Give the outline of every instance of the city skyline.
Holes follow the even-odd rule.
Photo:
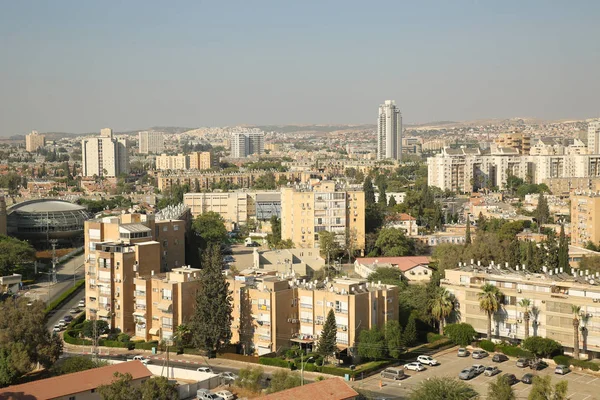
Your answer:
[[[395,99],[408,124],[447,120],[458,121],[493,118],[530,117],[553,120],[594,118],[600,116],[597,94],[600,84],[593,73],[600,60],[597,40],[600,30],[594,19],[600,10],[596,2],[579,2],[576,7],[555,2],[550,8],[546,2],[486,4],[466,0],[459,3],[390,4],[385,13],[367,3],[351,2],[322,4],[310,1],[297,4],[268,3],[263,5],[182,3],[177,7],[162,8],[157,3],[106,5],[70,2],[49,5],[40,2],[34,7],[16,2],[0,5],[0,31],[4,39],[0,45],[5,61],[0,68],[0,108],[5,112],[0,124],[0,137],[23,134],[35,129],[41,132],[92,132],[103,126],[113,126],[116,132],[148,126],[230,126],[242,124],[370,124],[376,121],[374,106],[385,99]]]

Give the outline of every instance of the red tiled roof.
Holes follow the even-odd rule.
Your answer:
[[[416,222],[416,218],[413,217],[409,214],[405,213],[401,213],[400,216],[400,220],[402,221],[406,221],[415,220]]]
[[[402,271],[405,272],[413,268],[418,265],[429,264],[431,258],[427,256],[406,256],[404,257],[377,257],[357,258],[356,262],[363,265],[382,264],[391,264],[397,267]]]
[[[353,399],[358,396],[358,393],[349,386],[340,378],[333,378],[290,389],[264,396],[258,398],[257,400],[338,400],[344,400]]]
[[[25,399],[46,400],[64,397],[75,394],[92,390],[104,384],[109,384],[113,382],[115,372],[132,374],[133,380],[152,377],[152,373],[139,361],[130,361],[60,376],[31,382],[24,384],[12,386],[0,389],[0,400],[12,400]]]

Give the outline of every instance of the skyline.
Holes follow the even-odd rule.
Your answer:
[[[600,4],[589,1],[578,2],[576,7],[556,2],[486,4],[476,1],[386,4],[386,9],[361,2],[295,3],[262,2],[258,7],[241,2],[215,3],[178,2],[176,7],[161,7],[159,2],[130,2],[123,4],[78,3],[66,1],[59,4],[3,2],[0,6],[0,50],[6,57],[0,68],[0,137],[23,134],[35,129],[41,132],[95,132],[108,125],[119,132],[153,126],[221,126],[273,124],[376,124],[378,106],[386,100],[395,100],[407,125],[444,120],[458,121],[497,118],[528,117],[552,120],[600,118],[600,105],[596,95],[600,90],[596,71],[600,61],[600,28],[594,19],[600,13]]]

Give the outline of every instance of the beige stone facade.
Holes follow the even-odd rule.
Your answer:
[[[188,156],[184,155],[185,154],[171,155],[162,154],[156,157],[156,170],[185,170],[189,169],[189,161]]]
[[[26,151],[29,152],[35,152],[40,148],[45,146],[45,136],[40,134],[39,135],[37,131],[32,131],[30,134],[26,135]]]
[[[214,167],[216,163],[214,156],[211,151],[205,152],[194,152],[189,155],[189,168],[193,170],[206,170],[210,169]]]
[[[572,192],[570,197],[571,203],[571,244],[577,246],[584,247],[590,241],[596,245],[600,243],[600,193],[588,191],[590,192]]]
[[[504,133],[499,135],[499,137],[495,139],[494,143],[500,147],[508,147],[519,150],[519,153],[527,155],[530,154],[531,146],[531,139],[530,135],[519,133]]]

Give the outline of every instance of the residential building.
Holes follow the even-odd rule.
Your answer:
[[[323,176],[314,172],[300,171],[283,172],[267,170],[253,170],[233,173],[224,173],[208,171],[186,171],[174,173],[164,172],[159,174],[157,178],[158,182],[158,187],[160,191],[168,190],[175,185],[182,185],[186,184],[197,191],[214,189],[213,186],[223,183],[228,183],[244,189],[248,189],[252,187],[258,178],[268,173],[274,175],[276,181],[283,177],[289,182],[305,182],[316,176]]]
[[[406,192],[386,192],[386,201],[388,205],[390,200],[393,197],[396,203],[396,204],[400,204],[404,202],[404,200],[406,197]],[[378,202],[379,200],[379,191],[375,191],[375,201]]]
[[[379,113],[377,127],[377,160],[388,159],[392,159],[401,161],[402,157],[402,115],[396,105],[394,100],[386,100],[385,103],[379,106]]]
[[[300,184],[293,186],[281,188],[281,231],[283,240],[291,239],[297,248],[313,248],[319,246],[319,232],[326,231],[335,233],[340,243],[344,243],[349,234],[356,250],[364,251],[365,245],[365,197],[362,189],[348,188],[340,186],[333,181],[322,180],[312,184]]]
[[[359,394],[340,378],[331,378],[312,383],[308,383],[302,386],[297,387],[281,391],[260,397],[256,400],[313,400],[317,398],[320,400],[354,400],[359,399]]]
[[[569,352],[573,348],[574,336],[572,305],[580,306],[585,319],[581,324],[586,326],[587,334],[584,341],[583,335],[579,335],[581,349],[583,354],[589,353],[596,359],[600,353],[600,303],[600,272],[589,276],[587,271],[575,271],[570,275],[558,269],[549,270],[544,267],[543,273],[532,273],[518,266],[513,269],[497,265],[482,266],[471,261],[470,265],[465,263],[454,269],[445,271],[445,277],[440,284],[456,297],[461,321],[472,325],[479,334],[484,335],[487,331],[487,315],[481,311],[479,304],[479,295],[484,284],[496,285],[503,294],[502,306],[492,317],[492,337],[502,340],[524,340],[525,328],[524,309],[518,305],[523,298],[531,299],[531,307],[536,310],[531,316],[529,329],[530,335],[549,338],[557,341]]]
[[[571,244],[575,246],[584,247],[589,242],[596,244],[600,244],[600,193],[589,191],[576,191],[571,193],[570,197],[571,209]]]
[[[502,133],[496,138],[494,142],[500,147],[509,147],[518,150],[519,154],[529,154],[531,149],[531,137],[530,135],[517,132],[511,133]]]
[[[253,254],[253,269],[266,272],[273,271],[285,274],[297,274],[294,276],[307,276],[311,277],[315,271],[321,270],[325,265],[325,259],[320,256],[319,249],[315,248],[311,249],[287,249],[268,251],[261,251],[255,247]]]
[[[193,170],[207,170],[213,168],[217,164],[217,160],[213,156],[212,152],[207,151],[205,152],[194,152],[189,155],[189,168]]]
[[[453,232],[434,232],[436,233],[426,235],[422,235],[414,236],[413,238],[420,241],[422,243],[432,247],[442,244],[446,243],[451,244],[465,244],[465,234],[461,233]]]
[[[123,173],[129,172],[127,141],[123,138],[114,138],[111,128],[103,128],[99,137],[90,138],[82,140],[82,176],[98,176],[115,177]]]
[[[142,131],[138,133],[138,137],[139,153],[144,154],[158,154],[162,153],[165,149],[164,141],[164,137],[163,133],[159,132],[149,131]]]
[[[354,264],[354,269],[355,273],[363,278],[367,278],[379,268],[397,268],[409,282],[426,282],[430,280],[433,270],[429,265],[430,261],[430,257],[424,256],[407,256],[403,257],[379,257],[357,258]]]
[[[190,165],[188,156],[183,154],[173,155],[167,155],[163,153],[159,156],[156,157],[156,170],[188,170]]]
[[[4,400],[42,399],[47,400],[102,400],[101,396],[96,389],[103,385],[109,385],[115,380],[115,373],[131,375],[130,387],[138,387],[146,380],[152,377],[150,370],[139,361],[130,361],[57,376],[51,378],[36,380],[22,384],[0,388],[0,398]]]
[[[568,196],[573,191],[600,191],[600,178],[576,178],[572,177],[570,178],[554,178],[544,179],[543,183],[547,185],[550,190],[550,192],[556,195]]]
[[[36,131],[35,130],[30,133],[31,134],[26,135],[26,151],[29,152],[35,152],[40,148],[45,146],[45,136],[40,134]]]
[[[417,222],[417,219],[406,213],[398,213],[390,216],[390,222],[386,226],[390,228],[402,229],[405,233],[406,236],[416,236],[419,234]]]
[[[315,347],[329,310],[333,309],[336,315],[337,329],[337,348],[351,352],[362,329],[382,328],[388,320],[398,320],[398,287],[391,285],[368,283],[363,280],[343,279],[321,282],[309,282],[272,276],[236,276],[230,283],[230,288],[233,292],[233,305],[232,342],[239,342],[247,354],[255,353],[261,355],[298,345],[309,351]]]
[[[135,337],[146,340],[172,340],[178,326],[188,322],[192,316],[194,308],[196,294],[201,284],[200,277],[200,269],[188,267],[181,267],[162,274],[153,274],[141,276],[138,272],[133,280],[134,290],[133,305],[131,311],[135,321]]]
[[[246,132],[233,132],[231,136],[231,158],[244,158],[250,155],[259,155],[264,153],[264,132],[257,132],[250,131]]]
[[[600,154],[600,119],[592,119],[587,121],[588,123],[588,131],[587,138],[588,154]]]

